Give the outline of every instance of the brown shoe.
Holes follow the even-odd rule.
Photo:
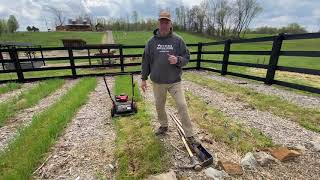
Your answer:
[[[156,136],[163,135],[165,135],[168,130],[168,127],[159,127],[157,131],[155,133]]]

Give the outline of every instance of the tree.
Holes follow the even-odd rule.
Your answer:
[[[234,25],[233,32],[235,36],[239,38],[242,31],[248,28],[253,18],[257,16],[262,10],[262,7],[258,4],[256,0],[236,0],[236,2],[233,9],[234,16]]]
[[[200,6],[195,6],[195,10],[198,24],[199,24],[199,27],[198,32],[201,33],[203,32],[204,28],[204,21],[206,16],[204,7],[202,6],[203,8],[198,7]]]
[[[29,26],[26,27],[28,28],[26,28],[28,32],[31,32],[32,30],[33,29]]]
[[[232,13],[232,9],[228,3],[228,1],[226,0],[218,0],[217,5],[217,23],[219,28],[218,35],[219,36],[224,37],[228,34],[226,34],[229,28],[228,25],[230,25],[229,23]]]
[[[0,19],[0,35],[6,33],[7,31],[7,23],[5,19]]]
[[[55,23],[55,26],[60,26],[64,25],[65,21],[66,21],[66,17],[64,16],[64,12],[61,10],[54,7],[48,7],[52,14],[53,14],[53,18]]]
[[[8,31],[11,33],[15,32],[19,27],[19,24],[17,20],[14,15],[10,15],[8,20],[7,23]]]
[[[138,12],[137,11],[133,11],[132,19],[134,24],[135,30],[139,29],[138,28],[138,19],[139,21]]]
[[[34,32],[39,32],[39,29],[34,26],[32,26],[31,30]]]
[[[301,26],[297,23],[292,23],[288,25],[288,26],[280,28],[279,31],[279,33],[285,33],[296,34],[301,33],[305,33],[308,31],[303,27]]]
[[[216,0],[205,0],[202,6],[203,7],[205,8],[205,12],[206,16],[205,21],[207,28],[207,32],[210,36],[211,35],[215,36],[216,31],[217,15],[217,4]]]

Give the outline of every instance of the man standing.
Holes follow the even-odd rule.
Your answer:
[[[168,120],[165,107],[167,92],[172,96],[176,103],[181,120],[182,126],[185,132],[187,139],[190,144],[198,144],[198,142],[194,136],[192,127],[184,94],[181,83],[182,67],[186,65],[190,58],[190,54],[182,38],[172,32],[172,23],[170,13],[166,11],[162,11],[159,16],[158,23],[158,29],[154,30],[154,35],[148,42],[144,50],[142,62],[142,80],[141,87],[144,93],[148,85],[146,81],[149,75],[152,82],[156,108],[160,127],[156,132],[156,135],[164,135],[168,130]]]

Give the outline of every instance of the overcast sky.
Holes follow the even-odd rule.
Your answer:
[[[199,3],[201,1],[191,0],[112,0],[0,0],[0,18],[8,18],[9,15],[15,15],[19,22],[20,26],[19,30],[24,31],[28,25],[39,27],[42,31],[46,29],[44,18],[48,21],[49,25],[53,26],[52,16],[47,7],[55,7],[62,10],[68,14],[65,15],[71,18],[84,13],[89,13],[96,17],[116,17],[114,18],[132,16],[132,12],[136,10],[140,16],[147,17],[156,17],[158,13],[159,9],[169,7],[173,9],[178,6],[183,5],[191,7],[191,6]],[[252,22],[251,27],[269,26],[278,27],[286,26],[287,24],[295,22],[299,23],[309,31],[312,32],[316,31],[320,29],[320,0],[257,0],[263,8],[263,12]]]

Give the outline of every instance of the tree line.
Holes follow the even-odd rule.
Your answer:
[[[239,37],[247,31],[249,26],[254,18],[262,12],[262,8],[256,0],[237,0],[233,1],[225,0],[202,0],[199,5],[195,5],[190,8],[182,5],[174,9],[166,8],[166,10],[170,11],[173,18],[173,28],[180,31],[187,31],[193,33],[199,33],[222,38],[231,36],[235,37]],[[124,18],[110,18],[112,19],[100,18],[96,19],[95,23],[98,23],[107,29],[118,30],[128,30],[126,31],[135,30],[133,31],[142,30],[151,30],[157,27],[157,19],[145,19],[139,16],[138,11],[133,11],[132,16]]]

